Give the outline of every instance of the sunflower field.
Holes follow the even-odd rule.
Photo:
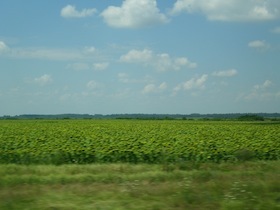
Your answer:
[[[0,120],[0,164],[12,163],[21,164],[62,164],[75,163],[79,164],[98,163],[115,163],[119,162],[136,163],[171,163],[183,161],[212,162],[254,160],[280,160],[280,124],[271,122],[249,122],[227,121],[173,120],[115,120]]]

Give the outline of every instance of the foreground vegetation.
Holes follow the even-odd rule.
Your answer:
[[[210,210],[242,210],[246,209],[271,210],[280,209],[280,161],[250,161],[239,163],[204,163],[186,162],[178,164],[97,164],[81,165],[73,164],[56,166],[52,165],[16,165],[12,164],[0,165],[0,210],[6,210],[84,210],[88,209],[113,210],[157,210],[179,210],[183,209]]]
[[[204,162],[234,162],[240,160],[280,160],[280,126],[279,122],[269,122],[205,121],[163,120],[43,120],[0,120],[0,163],[35,164],[102,163],[116,163],[120,162],[135,163],[174,163],[187,161]]]
[[[268,210],[280,209],[280,124],[276,121],[245,122],[237,121],[157,120],[0,120],[0,209],[7,210],[76,210],[96,209],[105,210],[139,209],[152,210],[210,209],[233,210],[247,209]]]

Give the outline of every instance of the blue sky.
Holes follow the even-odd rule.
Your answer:
[[[177,0],[172,1],[160,0],[87,0],[79,1],[61,0],[57,1],[17,0],[0,0],[0,115],[39,114],[81,113],[96,114],[137,113],[185,114],[196,113],[225,113],[280,112],[280,0],[252,0],[248,1],[238,0]]]

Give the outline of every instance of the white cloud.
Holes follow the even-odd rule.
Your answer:
[[[195,79],[196,78],[192,78],[192,79],[187,81],[184,83],[183,84],[183,88],[184,90],[197,89],[203,89],[205,86],[205,82],[207,81],[208,75],[205,74],[203,75],[199,78]]]
[[[144,94],[155,92],[156,92],[157,87],[156,86],[155,84],[149,84],[145,86],[142,92]]]
[[[196,68],[197,66],[197,64],[189,61],[188,58],[184,57],[180,57],[182,58],[176,58],[174,62],[175,64],[175,66],[180,67],[184,66],[188,66],[190,68]]]
[[[279,27],[275,27],[272,31],[273,33],[280,34],[280,25]]]
[[[270,80],[266,80],[263,84],[259,85],[256,85],[254,86],[254,90],[264,89],[268,88],[273,84]]]
[[[158,93],[163,91],[167,88],[167,84],[168,83],[164,82],[162,83],[158,86],[157,86],[154,84],[149,84],[144,87],[142,91],[143,94]]]
[[[171,14],[178,14],[184,11],[188,13],[201,13],[206,16],[208,20],[227,21],[264,21],[276,19],[280,18],[280,0],[252,0],[248,1],[240,0],[177,0],[174,5],[172,11],[171,9]]]
[[[7,51],[9,49],[7,45],[4,43],[6,42],[0,41],[0,53]]]
[[[248,43],[248,47],[260,50],[266,50],[270,48],[270,45],[264,40],[255,40],[253,41],[252,41]]]
[[[97,49],[93,46],[89,46],[91,47],[85,47],[84,49],[84,53],[89,54],[96,53],[97,51]]]
[[[158,71],[178,70],[180,70],[185,67],[188,68],[196,68],[197,64],[189,61],[188,58],[184,57],[176,58],[172,58],[167,54],[163,53],[165,54],[158,54],[154,56],[154,65]]]
[[[126,73],[120,73],[119,72],[118,77],[119,82],[124,83],[135,83],[144,82],[138,79],[136,79],[130,78],[128,74]]]
[[[191,79],[179,84],[173,89],[175,93],[181,90],[188,90],[199,89],[203,89],[205,88],[205,84],[208,78],[208,76],[207,74],[203,74],[201,77],[197,78],[191,78]]]
[[[63,8],[62,7],[61,13],[60,13],[62,17],[67,18],[81,18],[91,16],[98,11],[94,8],[88,9],[84,9],[81,11],[77,11],[75,6],[71,5],[68,5]]]
[[[118,28],[140,28],[154,25],[167,23],[168,21],[167,17],[158,10],[156,0],[124,0],[121,6],[119,7],[114,6],[110,6],[101,13],[101,15],[104,19],[106,23],[110,26]]]
[[[93,66],[94,70],[101,71],[102,71],[108,68],[109,64],[110,63],[104,62],[102,63],[94,63]]]
[[[230,77],[234,76],[238,73],[236,69],[228,69],[230,70],[221,71],[217,71],[212,74],[213,76],[222,77]]]
[[[52,49],[11,49],[8,54],[9,57],[22,58],[35,59],[39,59],[58,60],[75,60],[83,58],[84,56],[82,53],[76,50],[72,50]]]
[[[130,51],[126,54],[121,56],[120,59],[121,62],[132,63],[147,63],[151,60],[153,56],[153,52],[151,50],[145,49],[141,51],[137,50],[132,50]]]
[[[107,67],[108,69],[109,63],[105,62],[89,64],[84,62],[77,62],[75,63],[69,64],[68,63],[67,68],[76,70],[77,71],[87,70],[92,69],[98,71],[102,71],[106,69]]]
[[[164,53],[162,54],[154,55],[153,65],[155,66],[157,70],[162,71],[164,71],[168,69],[172,66],[172,62],[170,57],[169,54]],[[174,66],[177,67],[177,65]]]
[[[124,73],[119,73],[118,76],[119,81],[123,83],[130,83],[130,80],[128,74]]]
[[[262,86],[263,88],[267,88],[271,86],[273,84],[270,80],[266,80],[263,84]]]
[[[104,96],[103,87],[104,89],[104,84],[96,81],[94,80],[92,80],[86,83],[87,90],[83,91],[81,94],[82,97],[100,96]]]
[[[40,77],[34,79],[34,81],[35,83],[41,85],[39,86],[44,86],[51,83],[53,80],[51,76],[47,74],[45,74]]]
[[[168,83],[164,82],[160,84],[158,88],[160,89],[158,90],[165,90],[167,88],[167,84]]]
[[[165,53],[159,54],[155,54],[153,51],[146,49],[142,50],[132,50],[130,51],[126,54],[121,56],[120,59],[121,62],[132,63],[140,63],[147,66],[151,66],[157,70],[160,71],[176,70],[180,70],[183,68],[196,68],[197,64],[188,60],[189,59],[185,57],[171,58],[169,54]]]
[[[77,71],[88,70],[89,69],[89,65],[86,63],[75,63],[67,65],[67,68],[73,69]]]
[[[140,78],[134,79],[136,78],[132,78],[126,73],[121,72],[123,73],[118,73],[117,78],[118,76],[118,81],[122,83],[151,83],[154,81],[148,76],[147,76],[144,78]]]
[[[249,92],[241,94],[239,97],[239,99],[241,98],[246,100],[250,100],[265,101],[279,98],[279,92],[273,92],[271,89],[273,82],[269,80],[265,80],[262,84],[258,84],[253,86],[253,87]]]
[[[96,54],[97,50],[93,47],[87,47],[81,50],[79,49],[67,49],[45,48],[9,48],[5,43],[0,41],[0,53],[3,52],[2,55],[3,56],[14,58],[29,59],[37,59],[58,60],[76,60],[91,59],[91,61],[94,57],[92,56],[98,56],[98,54]]]
[[[86,84],[87,88],[92,90],[95,89],[99,88],[100,87],[100,83],[97,82],[93,80],[90,81]]]

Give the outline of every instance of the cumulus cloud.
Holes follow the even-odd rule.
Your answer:
[[[6,42],[0,41],[0,53],[2,53],[8,50],[9,49],[7,45],[4,43]]]
[[[147,63],[151,61],[153,56],[153,52],[151,50],[145,49],[143,50],[132,50],[130,51],[126,54],[121,56],[120,59],[121,62],[132,63]]]
[[[260,50],[266,50],[270,48],[270,45],[264,40],[255,40],[253,41],[252,41],[248,43],[248,47]]]
[[[67,67],[69,69],[73,69],[77,71],[89,70],[92,69],[98,71],[102,71],[106,69],[107,67],[108,69],[109,63],[105,62],[89,64],[90,63],[80,62],[75,62],[77,63],[68,64]]]
[[[189,61],[188,58],[184,57],[179,57],[181,58],[176,58],[174,61],[175,67],[176,65],[178,71],[180,69],[177,67],[188,66],[190,68],[196,68],[197,66],[197,64]]]
[[[272,92],[274,91],[270,88],[273,86],[273,82],[269,80],[265,80],[262,84],[258,84],[253,86],[253,87],[249,92],[241,94],[238,99],[253,100],[261,101],[265,101],[279,98],[280,95],[279,92]]]
[[[212,76],[213,74],[213,76],[222,77],[232,77],[236,75],[238,73],[236,69],[228,69],[230,70],[218,71],[213,72]]]
[[[39,59],[58,60],[75,60],[83,58],[84,56],[82,53],[76,50],[72,50],[54,49],[34,49],[28,48],[30,49],[11,49],[8,54],[9,57],[21,58],[34,59]]]
[[[54,49],[50,49],[46,48],[45,49],[41,48],[42,49],[36,48],[10,48],[2,41],[0,41],[0,53],[2,53],[6,52],[4,56],[19,58],[41,59],[59,60],[63,60],[78,59],[82,57],[82,53],[77,50]]]
[[[154,65],[157,70],[160,71],[176,70],[180,70],[185,67],[188,68],[196,68],[197,66],[197,64],[193,62],[191,62],[185,57],[175,58],[171,58],[169,54],[163,53],[164,54],[159,54],[155,55],[155,61]]]
[[[4,42],[0,41],[0,54],[3,56],[14,58],[31,59],[37,59],[58,60],[75,60],[92,59],[94,55],[95,56],[98,56],[97,50],[93,47],[87,47],[81,50],[82,49],[68,49],[46,48],[9,48]]]
[[[121,62],[132,63],[139,63],[146,66],[151,66],[157,70],[160,71],[176,70],[180,70],[183,68],[196,68],[197,64],[188,60],[188,59],[189,58],[183,57],[172,58],[169,54],[165,53],[157,54],[150,50],[146,49],[142,50],[132,50],[130,51],[126,54],[121,56],[120,59]]]
[[[165,90],[167,88],[167,84],[168,83],[165,82],[161,83],[158,87],[159,90]]]
[[[178,14],[184,11],[188,13],[200,13],[206,16],[208,20],[223,21],[264,21],[278,19],[280,18],[280,0],[265,0],[267,1],[253,0],[248,1],[240,0],[181,0],[177,0],[174,5],[171,11],[171,14]]]
[[[86,9],[80,10],[82,11],[77,11],[75,6],[71,5],[68,5],[66,6],[65,7],[61,9],[61,13],[60,13],[63,18],[81,18],[91,16],[98,11],[94,8]]]
[[[93,66],[94,70],[101,71],[102,71],[108,68],[109,64],[108,62],[103,62],[101,63],[94,63]]]
[[[149,76],[145,76],[145,78],[131,78],[127,73],[121,72],[122,73],[118,73],[117,77],[119,82],[124,83],[151,83],[153,82],[153,78],[152,80]]]
[[[119,7],[114,6],[110,6],[101,13],[101,15],[106,23],[110,26],[118,28],[139,28],[146,27],[159,24],[163,24],[168,22],[168,18],[164,14],[160,13],[160,10],[158,9],[156,0],[124,0],[121,6]]]
[[[208,75],[204,74],[199,78],[195,79],[196,78],[192,78],[192,79],[187,81],[184,83],[183,84],[183,88],[184,90],[197,89],[203,89],[205,86],[205,82],[207,81]]]
[[[77,62],[79,63],[75,63],[67,65],[67,68],[73,69],[77,71],[88,70],[89,69],[89,65],[87,63],[83,63]]]
[[[95,89],[99,88],[101,85],[101,84],[93,80],[90,81],[86,84],[87,88],[92,90]]]
[[[40,77],[34,79],[34,82],[39,85],[42,86],[44,86],[50,84],[53,80],[51,76],[47,74],[45,74]]]
[[[197,78],[191,78],[191,79],[179,84],[173,89],[174,91],[174,93],[176,93],[181,90],[187,90],[185,91],[191,90],[200,89],[200,90],[205,88],[205,84],[208,78],[208,76],[207,74],[203,74],[203,75]]]
[[[88,46],[90,47],[85,47],[84,50],[85,55],[86,54],[90,54],[98,52],[97,51],[97,49],[93,46]]]
[[[118,77],[119,82],[124,83],[137,83],[142,82],[141,80],[137,79],[130,78],[128,74],[126,73],[120,73],[119,72]]]
[[[147,94],[148,93],[155,92],[157,88],[155,84],[149,84],[145,86],[142,92],[142,93]]]
[[[259,85],[256,85],[254,86],[254,90],[264,89],[268,88],[273,84],[270,80],[266,80],[263,84]]]
[[[163,91],[167,88],[167,84],[168,83],[164,82],[159,85],[158,86],[154,84],[148,84],[143,88],[142,92],[143,94],[158,93]]]
[[[130,83],[130,80],[128,74],[124,73],[119,73],[118,76],[119,81],[123,83]]]

